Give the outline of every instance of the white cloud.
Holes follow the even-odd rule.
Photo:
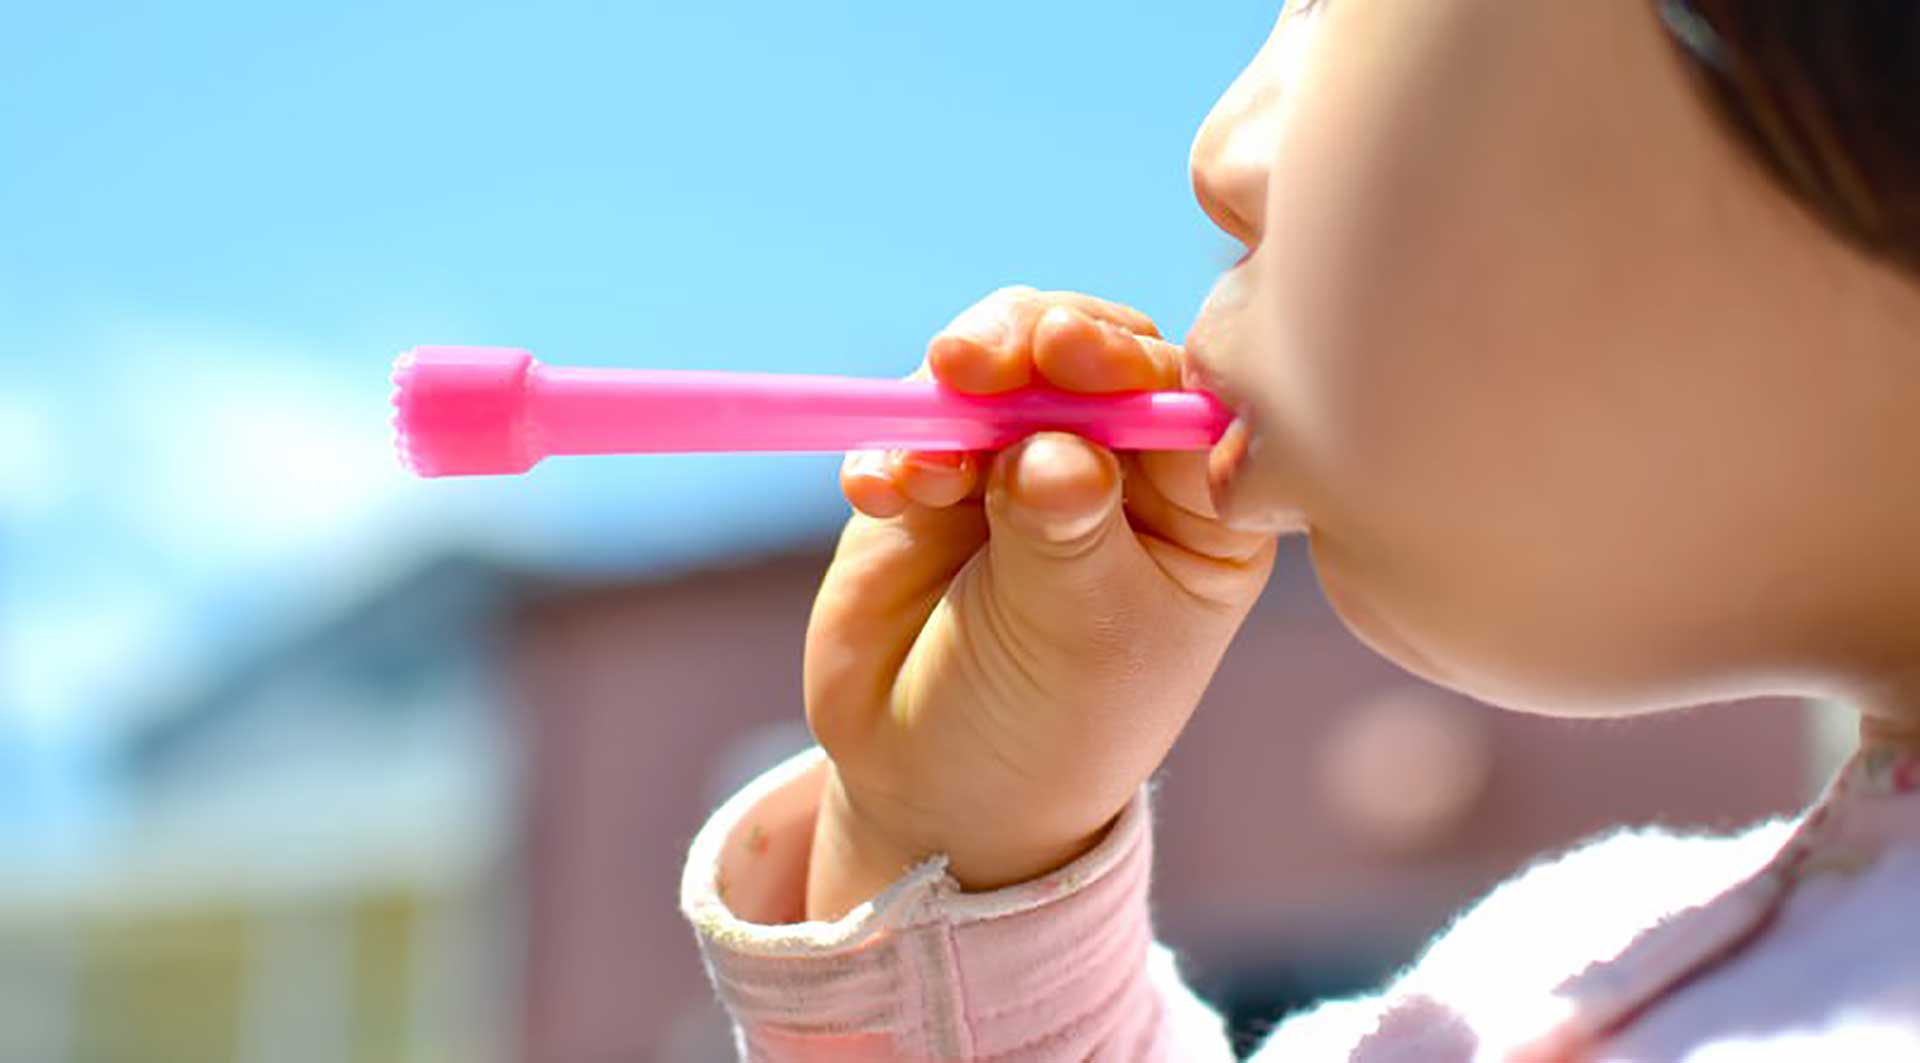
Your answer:
[[[291,557],[349,539],[375,522],[409,484],[392,453],[383,365],[367,364],[365,377],[283,349],[203,338],[146,338],[104,398],[125,426],[131,446],[131,466],[121,473],[126,513],[158,544],[190,553],[217,551],[236,561]]]
[[[147,685],[208,663],[207,631],[192,627],[210,597],[230,592],[238,581],[270,580],[311,599],[362,569],[388,549],[382,537],[411,482],[392,456],[384,366],[370,360],[365,375],[284,344],[149,328],[120,334],[90,349],[71,351],[58,376],[14,383],[15,392],[0,397],[0,500],[13,579],[0,584],[0,709],[32,729],[64,727],[77,712],[98,722]]]

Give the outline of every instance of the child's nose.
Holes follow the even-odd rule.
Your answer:
[[[1190,158],[1191,181],[1200,206],[1218,227],[1250,249],[1258,245],[1263,229],[1268,172],[1267,156],[1247,141],[1242,131],[1258,127],[1259,123],[1247,122],[1238,109],[1228,110],[1233,102],[1231,93],[1214,108],[1195,139]]]
[[[1279,103],[1288,74],[1299,66],[1297,57],[1309,39],[1313,24],[1303,4],[1292,4],[1279,15],[1273,33],[1253,60],[1215,104],[1197,134],[1190,153],[1190,174],[1198,203],[1218,227],[1253,250],[1264,234],[1269,177],[1279,140]]]

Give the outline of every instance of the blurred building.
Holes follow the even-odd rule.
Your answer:
[[[425,566],[311,629],[283,634],[193,697],[155,713],[114,762],[114,794],[123,807],[112,837],[88,861],[0,878],[0,1059],[13,1063],[346,1063],[515,1060],[520,1016],[516,762],[501,701],[496,634],[512,589],[504,574],[483,564],[450,559]]]
[[[755,773],[803,745],[799,670],[805,622],[827,547],[659,578],[568,580],[455,557],[429,563],[235,666],[212,687],[153,716],[117,761],[123,826],[95,862],[0,883],[0,1060],[34,1063],[470,1063],[695,1063],[730,1058],[731,1048],[675,902],[684,848],[710,809]],[[1306,1000],[1374,985],[1464,903],[1535,856],[1618,822],[1728,828],[1805,801],[1817,748],[1802,706],[1710,708],[1623,722],[1564,722],[1499,712],[1418,683],[1356,644],[1324,606],[1301,552],[1291,549],[1161,777],[1155,917],[1196,981],[1249,1032]]]

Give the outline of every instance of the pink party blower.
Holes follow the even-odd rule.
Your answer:
[[[1173,391],[1088,395],[1039,386],[988,396],[964,395],[933,382],[728,372],[571,368],[538,364],[525,349],[423,345],[398,356],[393,371],[397,448],[404,465],[424,477],[523,473],[549,455],[774,451],[835,451],[859,449],[993,450],[1045,429],[1071,432],[1118,450],[1206,449],[1216,442],[1232,419],[1231,412],[1205,392]]]

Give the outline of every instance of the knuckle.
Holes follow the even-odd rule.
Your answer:
[[[1157,363],[1169,369],[1177,369],[1183,359],[1184,355],[1180,348],[1169,342],[1158,338],[1140,337],[1138,341],[1143,351]]]
[[[1009,313],[1036,300],[1042,293],[1028,285],[1010,285],[993,290],[962,312],[961,317],[997,316]]]
[[[1157,326],[1151,317],[1133,308],[1118,304],[1111,304],[1114,310],[1115,325],[1139,337],[1157,339],[1160,335]]]

